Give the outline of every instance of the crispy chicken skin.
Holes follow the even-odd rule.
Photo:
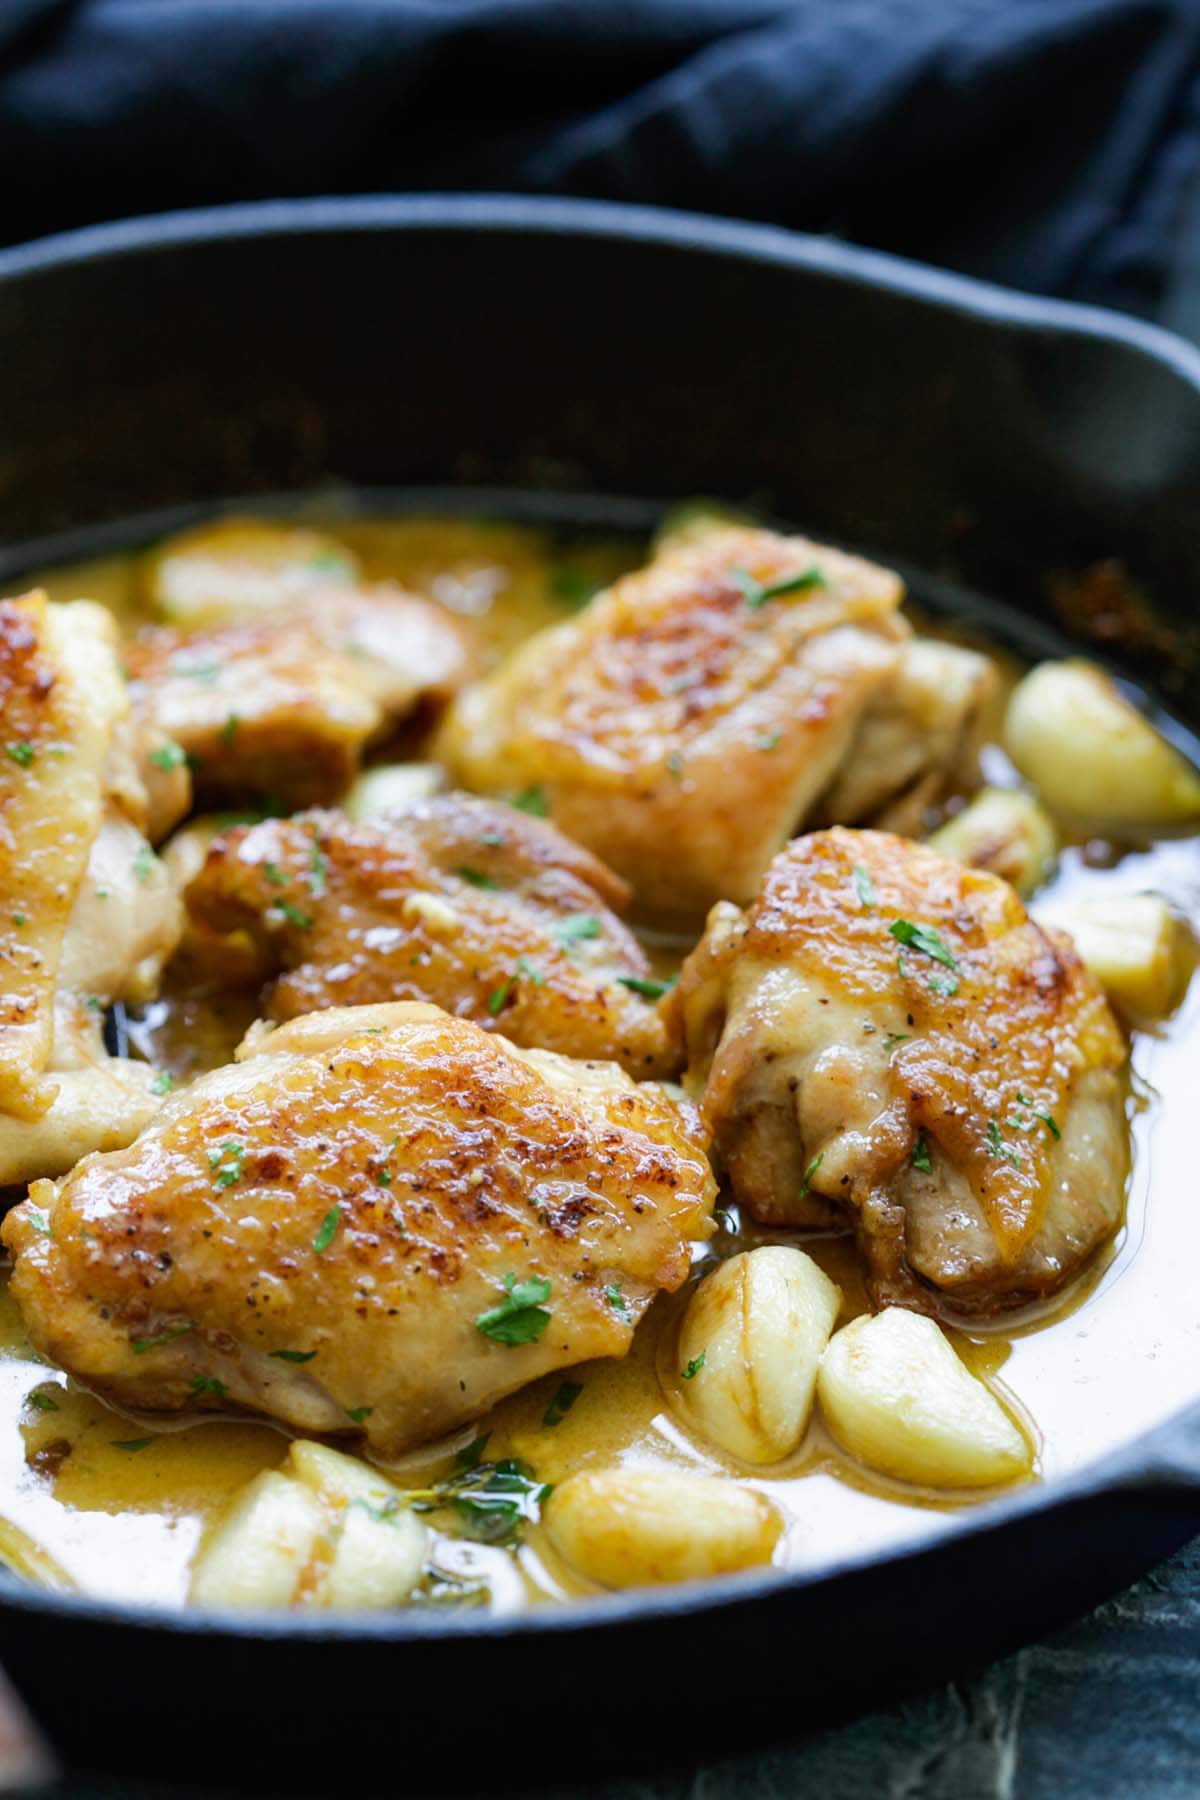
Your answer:
[[[613,1060],[637,1077],[667,1076],[679,1066],[658,1011],[625,982],[648,980],[651,970],[637,941],[611,910],[629,902],[626,884],[549,824],[507,805],[455,793],[420,802],[370,824],[353,824],[338,812],[315,812],[226,831],[211,844],[203,867],[186,891],[186,904],[214,967],[230,952],[240,964],[248,932],[259,949],[264,973],[284,970],[265,996],[266,1014],[276,1021],[331,1006],[425,999],[521,1043],[587,1059]]]
[[[251,1036],[235,1064],[204,1077],[166,1102],[148,1130],[128,1150],[86,1158],[62,1183],[40,1182],[4,1222],[3,1239],[16,1261],[11,1286],[36,1347],[117,1405],[142,1410],[247,1409],[306,1432],[361,1431],[370,1450],[387,1457],[460,1425],[533,1378],[591,1357],[623,1355],[654,1293],[679,1287],[690,1268],[689,1242],[708,1236],[714,1187],[695,1110],[615,1070],[521,1049],[428,1005],[394,1004],[313,1014]],[[548,1323],[533,1341],[509,1344],[484,1334],[476,1320],[505,1299],[506,1278],[549,1280]]]
[[[443,701],[467,672],[467,647],[462,629],[442,608],[387,583],[371,587],[331,586],[296,600],[283,615],[234,619],[185,634],[169,627],[149,627],[125,647],[136,705],[149,723],[186,752],[202,799],[268,794],[291,808],[338,798],[357,772],[365,745],[383,735],[424,701]]]
[[[136,741],[116,653],[115,625],[105,609],[84,601],[55,606],[38,592],[0,602],[0,759],[0,958],[5,970],[0,1005],[0,1185],[63,1169],[91,1148],[127,1143],[154,1110],[153,1070],[121,1066],[105,1054],[101,1032],[103,1008],[111,1000],[147,996],[180,932],[180,907],[142,832],[150,806],[137,772]]]
[[[1128,1154],[1121,1073],[1127,1050],[1103,995],[1064,935],[1035,925],[1008,884],[887,833],[834,829],[797,840],[776,858],[751,909],[719,904],[665,1007],[687,1045],[689,1089],[703,1092],[703,1108],[739,1199],[759,1221],[798,1226],[853,1222],[876,1300],[943,1314],[988,1315],[1052,1293],[1068,1282],[1121,1222]]]
[[[931,790],[943,780],[966,733],[969,713],[990,680],[990,664],[973,652],[937,647],[956,668],[955,682],[933,684],[954,714],[931,729],[923,664],[911,662],[912,632],[898,612],[903,584],[888,570],[798,537],[724,523],[667,542],[646,567],[620,580],[575,620],[538,634],[488,678],[462,691],[446,717],[438,752],[466,787],[499,794],[542,783],[555,821],[633,884],[640,911],[667,924],[694,924],[718,897],[749,903],[771,858],[810,815],[824,822],[833,798],[840,822],[859,822],[932,773]],[[863,740],[874,709],[881,709],[885,723]]]

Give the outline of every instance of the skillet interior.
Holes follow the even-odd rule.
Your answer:
[[[672,497],[706,491],[757,505],[902,564],[922,599],[968,590],[1001,595],[1044,630],[1047,577],[1118,552],[1171,629],[1124,646],[1123,665],[1187,718],[1198,637],[1187,608],[1200,568],[1200,358],[1143,327],[1004,295],[860,254],[757,230],[557,203],[434,202],[267,208],[99,232],[0,258],[0,528],[5,573],[96,546],[106,524],[237,494],[311,487],[334,475],[368,488],[430,483]],[[487,1735],[497,1710],[531,1703],[543,1741],[566,1706],[577,1751],[585,1708],[598,1744],[628,1743],[618,1713],[638,1714],[642,1738],[661,1741],[658,1704],[697,1705],[715,1731],[712,1691],[788,1694],[782,1724],[795,1725],[799,1689],[814,1708],[997,1651],[1118,1585],[1196,1526],[1194,1416],[1084,1480],[991,1509],[927,1550],[814,1577],[640,1597],[530,1622],[275,1622],[231,1632],[109,1608],[12,1596],[2,1608],[4,1659],[55,1735],[97,1763],[161,1767],[185,1720],[205,1721],[205,1740],[189,1739],[189,1767],[220,1757],[220,1724],[250,1720],[319,1786],[315,1753],[371,1739],[381,1770],[396,1764],[378,1729],[401,1693],[435,1739]],[[613,1651],[635,1658],[640,1681],[614,1681]]]

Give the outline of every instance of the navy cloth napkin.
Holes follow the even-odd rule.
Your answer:
[[[843,237],[1026,287],[1154,313],[1170,280],[1200,162],[1200,0],[592,0],[15,0],[0,0],[0,240],[11,241],[102,218],[260,196],[425,190],[501,190],[614,197],[771,221]]]

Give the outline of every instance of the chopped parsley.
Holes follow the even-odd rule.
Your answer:
[[[778,731],[766,733],[759,733],[755,739],[755,748],[760,752],[772,752],[778,748],[783,735]]]
[[[706,1351],[702,1350],[698,1355],[692,1358],[681,1372],[681,1378],[688,1381],[692,1381],[705,1365],[706,1357]]]
[[[861,863],[854,865],[853,876],[856,891],[862,907],[867,910],[872,910],[876,904],[877,896],[869,870]]]
[[[268,883],[276,887],[282,887],[287,885],[288,877],[274,861],[268,860],[263,863],[263,872]]]
[[[670,774],[677,779],[682,778],[683,768],[682,756],[678,751],[674,751],[667,757],[666,766]]]
[[[674,976],[667,980],[661,980],[632,976],[618,976],[619,983],[635,993],[647,999],[655,1000],[662,997],[676,985],[678,977]]]
[[[237,738],[241,722],[237,713],[231,712],[222,726],[219,734],[222,745],[227,749],[232,748]]]
[[[209,1153],[209,1164],[214,1173],[214,1184],[219,1191],[227,1188],[239,1180],[243,1172],[245,1157],[245,1149],[237,1140],[229,1139]]]
[[[156,1440],[153,1436],[134,1440],[111,1440],[112,1446],[133,1453],[139,1452],[149,1446]]]
[[[278,1349],[268,1353],[271,1358],[298,1365],[306,1363],[315,1357],[317,1351],[303,1351],[288,1349]]]
[[[14,913],[12,916],[13,925],[19,928],[24,927],[28,922],[28,915],[21,913]]]
[[[347,1416],[357,1424],[361,1424],[372,1415],[374,1408],[368,1405],[347,1409]]]
[[[495,1018],[502,1012],[509,1000],[516,982],[516,978],[510,976],[490,994],[487,1003],[487,1010],[490,1016]]]
[[[803,1201],[809,1194],[812,1182],[824,1158],[823,1150],[813,1157],[804,1172],[798,1200]]]
[[[60,1408],[59,1403],[49,1389],[45,1387],[40,1387],[31,1391],[26,1397],[29,1403],[37,1410],[43,1412],[58,1412]]]
[[[215,1377],[198,1375],[191,1379],[191,1389],[196,1395],[210,1394],[217,1398],[224,1398],[228,1392],[227,1384]]]
[[[42,1210],[26,1203],[25,1211],[29,1222],[35,1231],[48,1238],[52,1237],[52,1229],[48,1214]]]
[[[172,1091],[174,1084],[174,1077],[169,1071],[163,1070],[156,1075],[151,1085],[151,1092],[156,1095],[164,1095]]]
[[[959,984],[958,976],[960,967],[957,960],[939,933],[935,928],[905,919],[895,919],[888,928],[891,936],[899,943],[928,957],[952,971],[948,976],[935,971],[927,975],[927,985],[942,998],[952,997],[957,991]],[[905,972],[900,960],[901,973]]]
[[[601,927],[598,919],[591,913],[576,913],[568,916],[557,922],[553,929],[554,935],[560,946],[566,949],[581,941],[594,939],[600,935]]]
[[[484,846],[491,848],[503,846],[505,840],[502,833],[483,833],[478,841]]]
[[[814,565],[798,574],[763,584],[743,568],[737,567],[730,570],[731,577],[750,609],[757,610],[772,599],[829,585],[821,570]]]
[[[517,960],[516,971],[517,976],[527,979],[535,986],[545,986],[545,977],[526,957],[522,956]]]
[[[556,1427],[572,1408],[583,1391],[583,1384],[565,1379],[558,1387],[543,1416],[542,1422],[545,1427]]]
[[[545,789],[538,785],[532,785],[511,797],[510,804],[528,815],[541,818],[548,817],[549,805]]]
[[[1018,1105],[1028,1108],[1031,1116],[1027,1118],[1015,1117],[1005,1122],[1012,1128],[1027,1132],[1033,1130],[1035,1122],[1041,1122],[1056,1141],[1061,1139],[1061,1130],[1051,1114],[1038,1111],[1027,1096],[1019,1091],[1016,1097]]]
[[[313,923],[313,916],[285,898],[276,902],[272,910],[277,913],[288,923],[299,930],[309,929]]]
[[[341,1219],[341,1208],[336,1203],[325,1215],[317,1232],[312,1241],[312,1250],[317,1254],[323,1254],[330,1246],[339,1227]]]
[[[918,1136],[910,1158],[911,1166],[921,1172],[932,1173],[932,1163],[929,1143],[923,1130]]]
[[[898,1045],[904,1042],[910,1041],[911,1034],[907,1033],[890,1033],[885,1037],[884,1044],[884,1048],[889,1051]]]
[[[328,866],[328,859],[314,835],[310,848],[309,867],[307,877],[310,893],[315,898],[321,898],[326,891]]]
[[[482,1433],[455,1453],[453,1466],[458,1473],[476,1468],[482,1460],[483,1453],[489,1440],[490,1433]]]
[[[148,878],[157,860],[149,844],[144,843],[139,847],[133,862],[133,872],[136,878],[140,883],[144,883]]]
[[[476,888],[493,891],[498,891],[499,883],[486,874],[470,866],[459,866],[455,872],[460,878]]]
[[[997,1157],[1007,1161],[1015,1168],[1021,1168],[1022,1160],[1018,1152],[1004,1142],[997,1118],[993,1116],[989,1118],[986,1133],[986,1137],[989,1150]]]
[[[150,751],[148,759],[152,765],[165,772],[170,772],[184,765],[187,760],[186,753],[178,743],[170,740]]]
[[[628,1321],[630,1317],[627,1301],[621,1289],[615,1285],[608,1285],[604,1290],[606,1299],[614,1312],[624,1321]]]
[[[196,1329],[196,1320],[189,1320],[168,1328],[153,1336],[132,1341],[132,1348],[135,1355],[140,1355],[166,1344],[175,1339]]]
[[[36,753],[34,746],[27,740],[20,740],[5,744],[6,755],[15,763],[22,768],[29,768],[35,759]]]
[[[503,1299],[477,1316],[475,1322],[477,1329],[492,1341],[513,1347],[535,1342],[539,1339],[550,1321],[551,1315],[542,1303],[550,1297],[552,1286],[549,1278],[536,1276],[517,1281],[515,1274],[510,1273],[504,1277],[505,1294]]]

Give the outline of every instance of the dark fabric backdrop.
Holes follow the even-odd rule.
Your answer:
[[[634,199],[774,221],[846,237],[1025,286],[1154,312],[1169,279],[1200,157],[1200,0],[598,0],[0,0],[0,238],[10,241],[105,217],[258,196],[435,189],[539,191]]]

